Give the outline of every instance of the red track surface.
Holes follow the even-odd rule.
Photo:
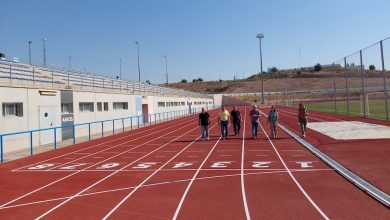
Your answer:
[[[183,118],[89,142],[84,143],[0,165],[0,219],[101,219],[106,217],[110,219],[220,219],[312,219],[390,219],[389,210],[344,179],[279,129],[278,140],[268,140],[269,129],[263,116],[258,140],[251,140],[249,116],[245,120],[241,136],[233,136],[228,140],[219,141],[219,128],[216,124],[216,111],[212,111],[212,123],[217,126],[210,128],[212,140],[203,142],[197,140],[199,133],[197,122],[197,115]],[[285,124],[292,126],[294,122],[281,115]]]

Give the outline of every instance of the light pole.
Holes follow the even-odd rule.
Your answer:
[[[167,55],[164,55],[166,67],[166,84],[168,84],[168,77],[167,64]]]
[[[45,43],[47,40],[47,38],[43,38],[43,51],[44,65],[46,68],[46,50]]]
[[[263,34],[257,34],[256,37],[257,38],[259,39],[260,51],[260,63],[261,79],[261,84],[262,86],[261,85],[262,92],[261,90],[262,94],[262,100],[261,104],[264,104],[264,80],[263,76],[262,61],[262,54],[261,39],[265,37],[264,36]]]
[[[138,64],[138,68],[139,78],[139,82],[141,82],[140,71],[140,64],[139,59],[140,61],[139,54],[139,43],[137,40],[135,43],[137,46],[137,50]]]
[[[31,57],[31,47],[32,41],[28,41],[29,47],[29,64],[31,65],[32,64]]]

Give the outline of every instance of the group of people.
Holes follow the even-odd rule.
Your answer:
[[[233,110],[230,112],[223,106],[218,113],[218,124],[220,124],[221,132],[221,140],[228,139],[229,133],[228,131],[229,121],[233,124],[234,135],[240,134],[242,116],[240,111],[237,106],[233,106]],[[209,140],[209,126],[211,123],[210,119],[210,115],[202,107],[202,111],[199,115],[199,125],[201,128],[201,133],[202,141]],[[277,137],[277,126],[279,115],[277,111],[275,106],[272,106],[267,117],[267,122],[270,126],[270,137],[276,139]],[[252,134],[252,139],[257,139],[258,129],[260,121],[261,113],[257,106],[254,104],[249,114],[251,118]],[[298,119],[300,126],[302,137],[305,137],[306,135],[307,118],[308,114],[307,108],[300,102],[298,110]]]

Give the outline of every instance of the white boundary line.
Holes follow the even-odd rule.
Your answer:
[[[126,153],[131,150],[136,149],[144,145],[145,144],[158,139],[162,136],[158,136],[160,137],[155,138],[141,144],[136,147],[131,148],[117,155],[115,155],[106,159],[96,163],[83,169],[56,180],[48,184],[27,193],[8,202],[4,204],[0,205],[0,209],[1,208],[10,204],[20,199],[30,195],[41,190],[50,186],[56,183],[68,178],[81,172],[91,167],[96,166],[96,165],[111,159]],[[182,130],[182,126],[181,128],[177,129],[163,135],[164,136],[168,134],[172,133],[178,130]],[[192,123],[187,126],[194,124]]]
[[[66,200],[47,211],[35,219],[37,220],[41,219],[50,213],[63,205],[81,194],[88,190],[107,179],[124,169],[143,159],[144,158],[157,151],[173,142],[198,128],[199,127],[195,127],[187,132],[173,139],[159,147],[145,155],[130,163],[116,171],[99,180],[88,187],[75,194]],[[176,130],[173,131],[165,134],[167,135],[172,133],[176,131]],[[177,130],[182,130],[182,128],[181,128]],[[157,138],[155,139],[161,138],[161,136]],[[194,124],[193,122],[189,125]]]
[[[245,108],[244,125],[242,137],[242,144],[241,163],[241,177],[240,175],[241,182],[241,186],[242,198],[244,206],[246,216],[247,220],[251,220],[251,218],[248,206],[246,195],[244,177],[244,168],[245,150],[245,143],[246,119],[246,106]]]
[[[190,189],[198,174],[203,166],[214,150],[216,146],[217,146],[221,139],[221,136],[217,141],[212,148],[209,153],[203,161],[201,165],[199,167],[196,172],[193,176],[184,193],[179,203],[172,219],[175,220],[178,218],[178,215],[186,197]]]
[[[132,195],[141,187],[151,178],[164,167],[182,153],[197,141],[201,136],[201,135],[194,140],[180,151],[169,160],[166,162],[150,175],[139,184],[129,193],[112,209],[111,208],[110,212],[105,215],[102,219],[103,220],[105,220],[109,218],[125,201]],[[218,124],[216,124],[210,128],[210,130],[216,126]]]
[[[148,132],[148,126],[145,127],[143,127],[121,133],[120,134],[128,133],[133,131],[133,133],[129,135],[122,136],[109,141],[103,142],[99,144],[94,145],[75,151],[74,151],[54,157],[52,157],[48,159],[34,163],[14,169],[13,171],[27,167],[37,165],[35,164],[43,163],[48,161],[66,156],[72,154],[85,150],[86,150],[99,146],[126,138],[127,138],[147,132]],[[170,121],[162,122],[158,124],[157,125],[153,130],[157,129],[160,127],[165,127],[165,125],[177,124],[172,121]],[[184,119],[192,115],[190,115],[179,119]],[[85,142],[78,143],[76,144],[87,143],[90,141],[87,141]],[[92,141],[97,140],[102,138],[91,140]],[[110,137],[108,136],[107,136],[103,138]],[[119,134],[114,134],[117,135]]]
[[[31,205],[39,204],[49,202],[63,200],[70,198],[70,196],[66,197],[62,197],[51,199],[37,201],[14,205],[1,208],[0,209],[0,210],[21,207]],[[127,190],[135,188],[135,186],[130,187],[120,188],[115,189],[100,191],[78,195],[77,197],[82,197],[94,195],[107,193]],[[182,179],[180,180],[167,181],[156,183],[146,184],[141,187],[143,188],[153,186],[178,183],[192,180],[190,179]],[[220,178],[241,176],[240,175],[242,174],[225,174],[227,175],[222,175],[203,177],[196,178],[196,180],[204,180]],[[282,170],[278,170],[263,172],[246,173],[245,176],[250,175],[274,174],[277,173],[284,173],[288,172],[284,169]],[[319,170],[292,170],[292,172],[310,172],[321,171],[321,169],[317,169]],[[334,171],[331,169],[329,169],[329,171]]]
[[[259,122],[259,124],[261,128],[264,132],[266,136],[273,148],[275,152],[285,168],[287,172],[298,187],[307,199],[312,205],[319,213],[324,219],[329,220],[329,218],[319,207],[311,198],[307,193],[296,179],[290,170],[287,166],[284,160],[279,153],[272,141],[269,137],[262,125]],[[263,112],[261,113],[266,116]]]

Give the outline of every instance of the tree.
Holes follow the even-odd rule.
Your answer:
[[[322,70],[322,67],[320,63],[317,63],[314,67],[314,71],[316,71],[317,72]]]
[[[199,77],[197,80],[199,82],[203,82],[203,79]]]
[[[268,72],[273,73],[280,71],[276,68],[278,67],[271,67],[273,68],[268,68]]]
[[[369,70],[375,70],[375,66],[373,65],[369,65]]]
[[[187,83],[187,80],[186,79],[182,79],[181,82],[182,83]]]

